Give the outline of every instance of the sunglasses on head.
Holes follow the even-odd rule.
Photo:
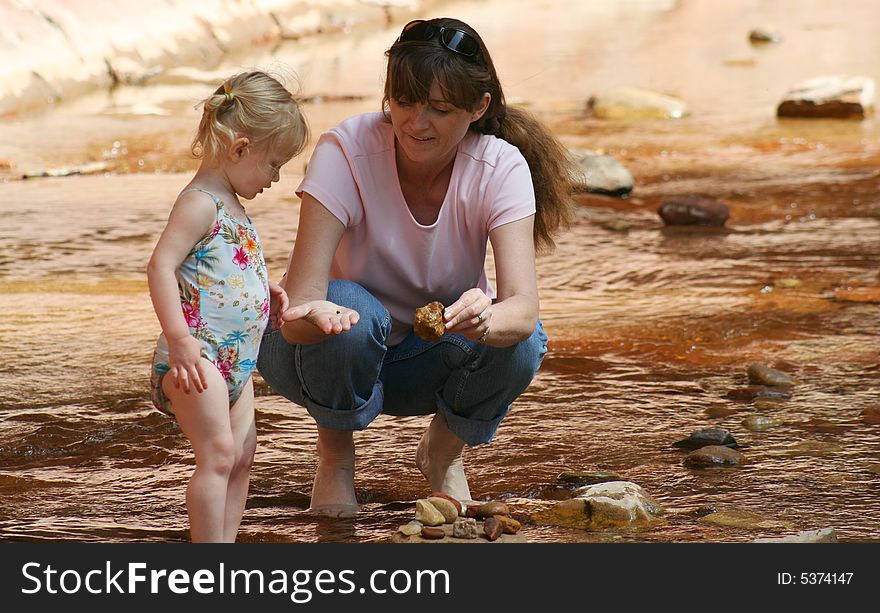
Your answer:
[[[414,20],[404,26],[397,42],[420,41],[427,41],[437,37],[442,45],[447,49],[453,52],[469,58],[475,58],[480,50],[479,44],[475,38],[462,29],[434,25],[424,20]]]

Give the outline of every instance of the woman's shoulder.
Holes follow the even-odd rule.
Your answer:
[[[341,143],[344,149],[352,155],[368,155],[384,151],[393,146],[392,129],[390,124],[383,113],[377,112],[358,115],[346,119],[327,132]]]
[[[468,132],[462,143],[460,151],[474,160],[495,168],[504,167],[520,164],[526,164],[525,160],[518,148],[506,141],[493,135],[482,134],[474,132]]]

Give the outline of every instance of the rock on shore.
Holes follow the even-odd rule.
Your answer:
[[[109,87],[116,82],[135,83],[176,66],[211,67],[225,54],[236,49],[318,34],[395,20],[402,21],[431,5],[433,0],[252,0],[246,2],[229,2],[222,0],[143,2],[136,0],[95,0],[88,2],[73,0],[34,0],[27,2],[0,2],[0,48],[3,52],[3,61],[0,65],[0,116],[79,95],[100,87]]]

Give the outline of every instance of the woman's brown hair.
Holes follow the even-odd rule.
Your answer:
[[[517,147],[529,165],[534,187],[537,213],[535,218],[534,241],[538,252],[551,251],[555,246],[554,237],[569,225],[573,216],[572,187],[572,161],[567,151],[546,126],[529,113],[519,108],[507,106],[494,65],[482,40],[475,30],[463,22],[450,18],[438,18],[427,21],[432,26],[459,29],[471,36],[479,44],[479,51],[471,58],[445,48],[438,39],[396,41],[386,53],[388,61],[382,109],[388,110],[390,100],[404,100],[410,103],[424,103],[432,85],[435,81],[443,92],[445,100],[461,109],[473,111],[487,91],[491,97],[489,107],[482,117],[470,125],[470,130],[480,133],[494,135]]]

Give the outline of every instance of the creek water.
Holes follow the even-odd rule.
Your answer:
[[[516,402],[493,443],[468,450],[466,461],[475,497],[510,501],[529,541],[742,541],[832,526],[842,541],[877,540],[880,519],[878,305],[864,298],[876,293],[880,263],[880,152],[877,121],[776,120],[774,109],[785,89],[804,78],[831,73],[880,75],[880,43],[872,29],[880,15],[876,2],[746,1],[498,1],[443,4],[441,12],[467,20],[485,37],[510,100],[528,105],[571,147],[606,151],[631,169],[636,185],[630,197],[581,196],[574,226],[560,238],[556,252],[538,259],[542,315],[551,348],[531,388]],[[0,231],[0,540],[171,541],[187,539],[184,489],[193,465],[191,450],[175,424],[150,408],[147,387],[151,351],[159,329],[148,297],[144,267],[176,195],[195,165],[186,155],[197,117],[192,105],[220,79],[245,66],[289,66],[298,73],[315,136],[348,115],[378,109],[385,50],[402,24],[250,49],[215,66],[82,97],[38,113],[7,118],[0,123],[1,195],[7,219]],[[315,461],[315,428],[307,413],[261,386],[257,402],[258,449],[241,541],[383,541],[412,516],[413,501],[429,492],[412,459],[427,417],[381,418],[357,436],[357,495],[365,508],[356,520],[316,519],[305,514]],[[528,514],[571,494],[556,481],[562,470],[611,470],[645,488],[666,510],[663,523],[644,531],[588,531],[535,525]],[[282,182],[247,206],[261,233],[272,278],[280,277],[295,236],[299,203],[292,191],[301,177],[305,156],[286,166]],[[586,97],[611,85],[632,85],[671,93],[688,100],[692,114],[680,120],[600,121],[584,112]],[[678,232],[665,229],[656,212],[663,199],[690,192],[719,198],[732,208],[725,232]],[[672,443],[705,426],[727,428],[745,448],[746,464],[726,469],[688,469]],[[773,403],[734,402],[726,393],[746,385],[745,368],[757,362],[779,366],[797,378],[791,399]],[[699,520],[712,509],[748,510],[772,522],[724,528]],[[106,162],[107,173],[21,180],[21,173],[90,162]],[[774,22],[785,40],[758,48],[747,41],[750,28]],[[767,432],[751,432],[741,422],[754,413],[771,415],[783,423]]]

